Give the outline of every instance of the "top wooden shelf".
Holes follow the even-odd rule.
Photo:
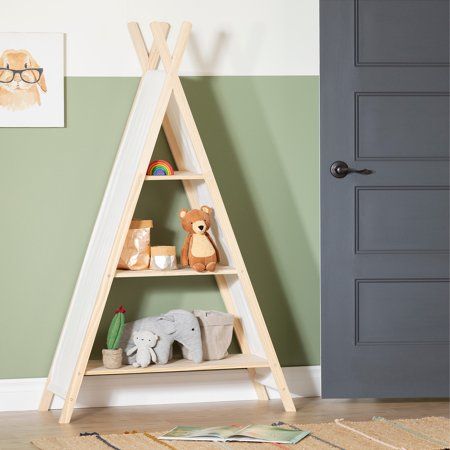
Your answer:
[[[187,171],[176,171],[175,170],[174,175],[158,176],[146,176],[145,179],[147,181],[160,181],[181,180],[203,180],[204,178],[202,174],[199,174]]]

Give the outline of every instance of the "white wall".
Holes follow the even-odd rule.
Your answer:
[[[0,0],[0,31],[54,31],[66,33],[66,76],[140,76],[140,69],[127,30],[127,21],[138,21],[149,37],[148,23],[153,20],[167,21],[175,26],[175,33],[183,20],[192,21],[193,29],[190,41],[180,72],[185,75],[319,75],[319,0],[111,0],[25,0],[13,5],[6,0]]]

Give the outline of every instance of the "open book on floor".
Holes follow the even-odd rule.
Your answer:
[[[226,426],[203,428],[184,426],[178,426],[163,435],[159,436],[160,439],[167,440],[192,440],[228,442],[233,441],[258,442],[295,444],[308,435],[309,431],[297,430],[289,430],[275,426],[259,425],[249,425],[245,426]]]

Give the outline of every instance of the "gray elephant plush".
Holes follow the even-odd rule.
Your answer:
[[[120,343],[120,348],[124,349],[124,364],[133,364],[135,361],[135,355],[128,356],[127,353],[134,345],[133,338],[133,333],[143,331],[149,331],[157,335],[159,338],[154,349],[157,354],[157,364],[166,364],[172,356],[172,347],[174,340],[181,344],[182,352],[184,358],[189,359],[196,363],[200,363],[203,359],[201,335],[199,323],[195,315],[191,312],[179,309],[181,310],[172,310],[159,316],[147,317],[131,322],[125,324],[124,331]]]

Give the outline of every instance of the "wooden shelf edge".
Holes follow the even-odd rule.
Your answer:
[[[230,266],[225,266],[217,265],[215,272],[198,272],[190,268],[181,268],[174,270],[162,271],[147,269],[149,270],[141,270],[137,271],[129,270],[117,270],[115,274],[116,279],[117,278],[151,277],[183,276],[191,276],[226,275],[233,275],[237,274],[237,270]]]
[[[102,366],[102,360],[90,360],[85,373],[86,376],[108,375],[149,373],[159,373],[178,372],[199,371],[224,370],[255,368],[266,368],[270,366],[267,360],[258,356],[247,354],[232,354],[223,359],[212,361],[207,361],[197,364],[185,359],[174,360],[164,365],[153,364],[145,368],[136,368],[131,365],[127,365],[117,369],[108,369]]]
[[[182,180],[204,180],[204,176],[201,174],[191,172],[187,171],[176,171],[175,170],[174,175],[160,176],[146,176],[145,179],[147,181],[161,181]]]

